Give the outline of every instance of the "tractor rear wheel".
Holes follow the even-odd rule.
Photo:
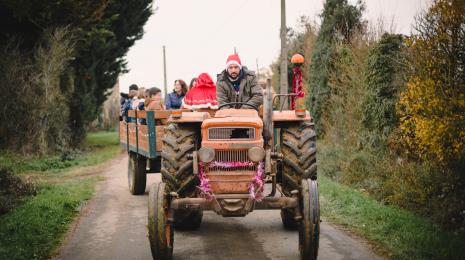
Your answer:
[[[320,222],[320,215],[318,191],[317,182],[316,180],[305,179],[301,181],[302,185],[302,201],[301,199],[302,220],[299,225],[299,247],[300,255],[302,260],[306,260],[310,259],[312,260],[317,259],[318,253],[319,244]]]
[[[162,158],[162,165],[160,171],[162,175],[162,179],[167,185],[167,189],[171,192],[177,192],[180,197],[191,197],[195,195],[196,186],[198,185],[198,178],[193,175],[193,160],[191,156],[196,147],[196,132],[193,126],[189,126],[179,125],[175,123],[172,123],[165,128],[165,133],[163,139],[163,144],[161,156]]]
[[[150,245],[153,259],[172,259],[173,252],[174,234],[172,225],[168,221],[168,213],[169,203],[167,199],[167,195],[165,185],[162,181],[158,183],[154,183],[150,188],[148,206],[148,229]]]
[[[281,153],[283,154],[282,169],[282,179],[281,184],[283,191],[287,196],[291,196],[291,191],[300,189],[302,180],[307,178],[316,179],[317,174],[316,153],[316,134],[313,123],[303,121],[286,128],[281,128]]]
[[[132,152],[129,153],[128,170],[128,183],[129,189],[131,194],[136,195],[140,195],[145,193],[146,183],[146,169],[147,159],[144,157]]]

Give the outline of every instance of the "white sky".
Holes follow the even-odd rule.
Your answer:
[[[221,72],[224,68],[227,56],[232,53],[235,46],[244,66],[248,66],[251,70],[256,70],[256,58],[260,67],[267,67],[278,57],[280,49],[280,0],[154,0],[154,8],[158,7],[157,11],[150,17],[144,28],[145,32],[144,36],[141,40],[137,41],[127,54],[128,67],[130,72],[120,77],[120,91],[127,92],[129,85],[134,83],[140,86],[149,87],[158,87],[163,90],[163,70],[162,45],[166,45],[168,93],[172,88],[174,80],[181,78],[188,84],[192,78],[206,71],[215,81],[217,73]],[[415,15],[428,7],[431,0],[365,0],[366,5],[365,18],[375,22],[379,17],[383,17],[387,26],[394,20],[396,32],[410,34]],[[320,23],[319,15],[322,10],[324,0],[286,0],[287,27],[295,28],[298,18],[303,15],[307,16]],[[349,0],[352,4],[357,0]]]

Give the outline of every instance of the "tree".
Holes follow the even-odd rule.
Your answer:
[[[372,133],[370,137],[375,144],[378,139],[385,141],[392,131],[398,127],[399,120],[396,111],[396,105],[398,101],[398,96],[405,83],[402,73],[404,69],[401,56],[402,53],[403,39],[402,35],[385,33],[377,43],[370,49],[368,58],[365,67],[365,78],[366,92],[362,107],[362,121],[363,125],[368,131]]]
[[[423,160],[427,160],[449,168],[465,177],[465,39],[465,6],[461,0],[436,0],[426,14],[419,17],[416,26],[418,34],[411,37],[407,42],[410,50],[409,57],[410,76],[405,90],[401,93],[399,103],[397,107],[400,117],[400,126],[404,140],[412,155]]]
[[[151,8],[151,0],[139,0],[135,1],[111,1],[106,8],[102,18],[106,22],[97,25],[88,31],[88,36],[79,48],[81,55],[73,63],[76,75],[75,82],[75,91],[73,95],[74,99],[70,103],[70,109],[71,113],[70,122],[70,126],[73,132],[72,144],[77,147],[85,136],[85,129],[88,124],[96,118],[104,101],[106,100],[105,91],[114,85],[119,75],[127,71],[124,57],[129,49],[136,41],[142,37],[144,24],[152,13]]]
[[[52,84],[56,94],[60,96],[61,117],[53,120],[55,130],[45,133],[53,144],[57,129],[63,129],[62,133],[67,133],[60,145],[78,147],[84,137],[86,126],[95,119],[106,97],[104,92],[114,85],[119,75],[127,70],[124,57],[134,42],[142,37],[144,24],[152,13],[150,0],[123,1],[119,0],[101,0],[93,1],[75,0],[53,1],[41,0],[0,1],[0,23],[5,26],[0,27],[0,49],[4,52],[14,49],[18,55],[6,55],[12,58],[0,64],[0,73],[6,75],[6,70],[11,70],[9,64],[23,64],[28,66],[15,71],[16,79],[7,78],[0,83],[0,90],[9,91],[12,84],[21,89],[28,87],[29,93],[41,92],[40,82],[34,79],[39,78],[45,70],[25,68],[40,67],[42,63],[37,59],[40,49],[49,50],[54,43],[67,48],[66,52],[48,51],[48,59],[56,62],[57,69],[53,71],[59,74],[53,76]],[[24,127],[19,133],[15,132],[15,124],[4,125],[0,126],[0,133],[6,133],[13,140],[21,139],[28,143],[28,133],[36,133],[45,128],[50,122],[42,111],[35,119],[40,118],[42,126],[31,124],[30,120],[17,112],[15,119],[5,112],[0,114],[0,120],[16,123]],[[27,112],[33,113],[38,110],[19,93],[13,93],[0,99],[4,105],[4,99]],[[53,32],[66,30],[65,37],[60,37],[61,41],[57,43]],[[0,147],[9,148],[8,141],[0,140]],[[56,54],[61,60],[53,59]],[[47,57],[41,56],[47,63]],[[45,97],[51,97],[48,92]],[[39,94],[36,100],[41,100]],[[51,110],[44,107],[44,111]],[[24,84],[18,87],[18,83]]]
[[[309,80],[310,94],[307,103],[315,120],[317,129],[321,136],[324,132],[324,127],[322,127],[322,121],[325,121],[326,113],[328,109],[328,100],[330,96],[331,90],[328,84],[329,73],[333,69],[335,48],[335,45],[337,41],[350,42],[352,35],[358,30],[363,29],[364,23],[362,20],[362,14],[364,7],[362,2],[358,1],[356,5],[350,5],[347,0],[329,0],[325,2],[323,11],[321,15],[322,19],[321,27],[317,37],[315,46],[312,55],[312,62],[310,68],[310,76]]]

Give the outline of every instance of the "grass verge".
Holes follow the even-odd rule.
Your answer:
[[[7,152],[3,152],[0,156],[0,165],[5,168],[17,173],[29,172],[34,171],[48,173],[59,172],[65,169],[75,166],[88,166],[97,164],[110,158],[117,154],[120,151],[117,149],[119,142],[117,132],[101,131],[102,132],[89,133],[84,143],[82,150],[66,151],[59,155],[43,156],[24,156]]]
[[[99,164],[111,158],[120,153],[117,132],[98,132],[89,134],[86,140],[83,151],[64,158],[60,156],[36,157],[22,157],[18,155],[8,154],[0,156],[0,165],[12,170],[15,174],[29,179],[36,183],[38,190],[35,196],[26,197],[11,211],[0,216],[0,259],[47,259],[52,251],[60,244],[69,226],[82,204],[92,196],[95,185],[99,178],[92,175],[88,176],[80,174],[77,168]]]
[[[337,183],[324,176],[319,176],[319,185],[321,209],[321,213],[323,217],[335,223],[346,227],[377,245],[379,245],[378,251],[387,252],[388,256],[393,259],[462,259],[465,255],[465,233],[453,233],[444,231],[438,226],[406,210],[391,206],[387,206],[365,195],[346,186]]]

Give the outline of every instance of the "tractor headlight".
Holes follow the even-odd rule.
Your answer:
[[[265,150],[261,147],[253,147],[248,150],[248,156],[250,160],[254,162],[258,162],[262,160],[265,156]]]
[[[213,148],[206,147],[202,147],[198,152],[198,154],[200,161],[204,162],[208,162],[206,163],[213,161],[213,160],[215,157],[215,152]]]

